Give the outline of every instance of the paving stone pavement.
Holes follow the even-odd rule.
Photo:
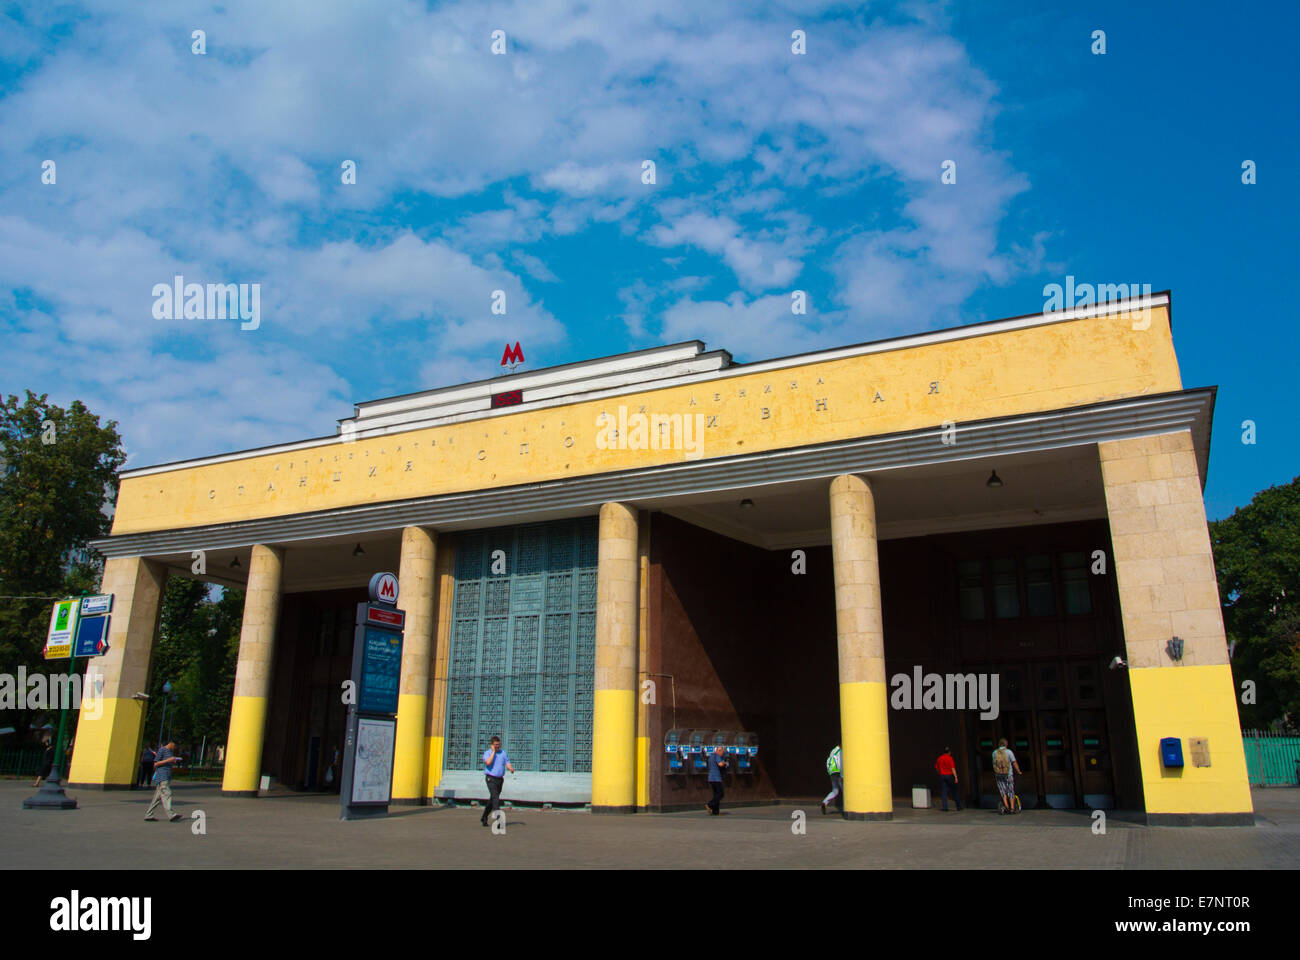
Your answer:
[[[821,815],[816,800],[766,807],[724,808],[722,817],[710,817],[704,812],[599,816],[573,810],[508,809],[505,835],[494,835],[479,825],[479,808],[394,807],[384,820],[341,822],[336,796],[284,793],[258,799],[222,798],[217,785],[176,783],[174,805],[184,822],[143,822],[151,791],[69,790],[81,805],[77,811],[26,811],[20,803],[33,792],[28,782],[0,781],[0,868],[16,869],[38,864],[51,868],[542,868],[912,869],[916,868],[1183,869],[1294,869],[1300,866],[1300,788],[1254,790],[1256,826],[1212,828],[1146,827],[1120,812],[1108,815],[1106,835],[1095,835],[1085,812],[1029,811],[1009,819],[986,809],[950,813],[896,807],[894,821],[864,824]],[[792,812],[798,808],[806,813],[806,834],[794,835]],[[204,812],[206,835],[193,833],[193,812]]]

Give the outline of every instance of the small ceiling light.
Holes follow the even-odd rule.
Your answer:
[[[991,474],[990,478],[986,482],[986,486],[990,488],[999,488],[1003,486],[1003,482],[997,475],[995,469]]]
[[[739,505],[741,509],[750,509],[755,505],[751,499],[746,498],[741,501]]]
[[[352,554],[353,557],[358,557],[362,556],[366,553],[359,542],[358,542]]]
[[[234,557],[230,563],[230,567],[234,569],[239,569],[241,566],[238,556]]]

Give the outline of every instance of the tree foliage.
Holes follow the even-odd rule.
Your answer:
[[[1230,517],[1209,524],[1226,631],[1233,648],[1232,668],[1238,685],[1247,680],[1255,682],[1257,703],[1241,705],[1241,718],[1246,729],[1287,721],[1294,727],[1300,718],[1300,599],[1300,476],[1287,484],[1271,487],[1258,493],[1248,505],[1235,511]]]
[[[24,401],[11,394],[0,401],[0,596],[44,598],[94,592],[101,578],[100,564],[84,552],[87,541],[107,534],[111,523],[104,507],[116,501],[117,471],[126,460],[114,420],[103,424],[78,400],[65,409],[27,390]],[[0,599],[0,669],[15,673],[20,666],[30,671],[47,671],[43,650],[53,602],[47,599]],[[18,711],[12,724],[21,732],[42,718],[30,711]]]
[[[197,749],[205,739],[209,746],[225,742],[232,700],[244,595],[242,591],[227,589],[215,602],[208,599],[209,585],[173,576],[168,581],[161,604],[160,628],[151,671],[149,708],[145,726],[145,739],[154,743],[163,722],[164,684],[170,682],[175,700],[169,701],[163,735],[170,734],[183,749]]]

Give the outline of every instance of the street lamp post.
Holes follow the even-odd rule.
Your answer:
[[[170,682],[164,682],[163,689],[163,710],[160,719],[160,725],[158,737],[158,745],[160,748],[163,744],[162,738],[163,734],[163,729],[167,712],[167,705],[172,689]]]

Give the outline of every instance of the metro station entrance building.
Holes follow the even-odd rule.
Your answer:
[[[103,590],[117,595],[100,717],[82,716],[70,780],[86,787],[130,784],[143,735],[143,704],[166,577],[188,576],[201,550],[209,580],[247,590],[222,789],[253,797],[264,774],[295,788],[321,788],[342,744],[355,605],[374,571],[397,571],[406,618],[393,789],[396,803],[485,797],[479,759],[492,734],[501,734],[518,774],[506,780],[506,800],[588,804],[597,812],[699,808],[709,788],[666,748],[677,731],[744,731],[759,748],[750,772],[732,772],[727,801],[763,803],[822,795],[826,753],[843,745],[846,816],[883,820],[914,783],[932,783],[937,752],[953,747],[966,801],[993,804],[992,748],[1006,736],[1022,765],[1017,789],[1025,806],[1144,809],[1151,823],[1249,824],[1254,821],[1202,495],[1215,390],[1183,387],[1174,350],[1168,294],[748,363],[690,342],[365,403],[329,437],[123,472],[112,535],[94,545],[107,557]],[[1176,737],[1189,756],[1182,768],[1164,764],[1160,745]]]

